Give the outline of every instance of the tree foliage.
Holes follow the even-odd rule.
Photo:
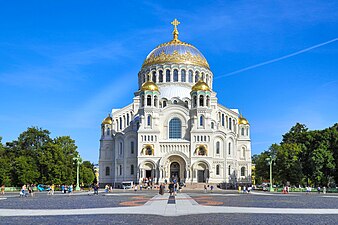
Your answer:
[[[274,183],[279,184],[304,185],[322,185],[329,186],[338,182],[338,124],[323,130],[319,130],[309,131],[304,124],[297,124],[290,129],[290,131],[283,135],[282,143],[278,144],[274,144],[267,150],[258,155],[253,155],[253,163],[256,164],[256,182],[260,183],[261,182],[269,179],[269,168],[265,159],[273,154],[275,158],[273,166],[273,173]]]
[[[19,135],[18,139],[11,142],[7,142],[5,146],[2,144],[0,136],[0,184],[4,184],[7,186],[19,186],[25,184],[40,184],[72,184],[76,183],[76,165],[73,160],[74,157],[79,155],[75,141],[68,136],[64,136],[53,138],[50,137],[50,131],[35,127],[31,127]],[[80,171],[82,179],[88,182],[94,180],[93,176],[94,176],[93,168],[89,169],[90,161],[87,167],[81,167]]]

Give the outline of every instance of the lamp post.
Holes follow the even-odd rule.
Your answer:
[[[81,163],[82,165],[82,158],[78,156],[76,157],[74,157],[73,160],[76,161],[77,167],[77,182],[75,190],[78,191],[80,190],[79,181],[79,167]]]
[[[268,191],[273,192],[274,190],[272,184],[272,166],[274,159],[273,157],[270,157],[266,158],[266,161],[268,161],[268,163],[270,166],[270,190]]]

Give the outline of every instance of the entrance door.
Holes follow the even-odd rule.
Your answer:
[[[206,179],[205,181],[205,171],[203,170],[197,170],[197,182],[201,183],[205,183]]]
[[[170,176],[171,174],[170,179],[172,180],[176,179],[177,182],[179,182],[180,176],[179,178],[180,171],[180,167],[179,163],[175,162],[173,162],[172,164],[171,162],[170,169]]]
[[[152,177],[151,171],[152,172],[151,170],[146,170],[146,178],[148,178],[148,179]]]

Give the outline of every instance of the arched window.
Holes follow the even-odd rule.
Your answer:
[[[152,80],[155,84],[156,82],[156,71],[153,71],[152,76]]]
[[[119,154],[122,155],[123,153],[123,145],[121,141],[119,144]]]
[[[173,77],[174,75],[173,80],[174,82],[178,82],[178,71],[176,68],[174,71]]]
[[[186,82],[186,72],[183,68],[181,71],[181,82]]]
[[[202,95],[200,95],[199,100],[199,106],[204,106],[204,96]]]
[[[110,128],[107,128],[107,136],[110,136]]]
[[[241,135],[244,136],[244,128],[241,128]]]
[[[193,81],[193,71],[191,70],[189,70],[189,82],[192,83]]]
[[[161,69],[159,72],[159,82],[162,83],[163,81],[163,72]]]
[[[143,108],[144,104],[144,96],[142,95],[140,97],[141,101],[141,105]]]
[[[206,82],[209,86],[209,77],[207,73],[206,78]]]
[[[130,172],[131,175],[134,175],[134,165],[131,165]]]
[[[154,107],[157,107],[158,97],[156,96],[154,96]]]
[[[245,158],[245,148],[243,146],[242,151],[242,157]]]
[[[118,130],[119,126],[118,119],[116,119],[116,130]]]
[[[122,124],[123,126],[122,121],[122,117],[119,118],[120,122],[119,120],[120,126],[120,130],[122,130]]]
[[[229,129],[232,130],[231,119],[230,117],[229,120]]]
[[[231,155],[231,142],[229,142],[228,145],[228,155]]]
[[[216,154],[220,154],[220,143],[218,140],[216,143]]]
[[[229,165],[228,168],[228,175],[231,175],[231,165]]]
[[[245,176],[245,167],[241,167],[241,176]]]
[[[105,175],[108,176],[110,176],[110,167],[106,167]]]
[[[205,77],[203,71],[201,74],[201,78],[204,82]]]
[[[120,167],[120,177],[122,174],[122,165],[118,166]]]
[[[214,129],[214,122],[211,122],[211,129]]]
[[[222,113],[221,119],[221,123],[224,128],[225,122],[224,113],[223,115]]]
[[[173,103],[176,104],[179,102],[176,100],[174,100]]]
[[[246,128],[246,133],[247,137],[249,134],[249,130],[250,129]]]
[[[147,106],[151,106],[151,96],[149,95],[147,95]]]
[[[148,115],[147,118],[147,126],[151,126],[151,115]]]
[[[127,125],[129,126],[130,121],[129,112],[127,115]]]
[[[166,70],[166,82],[170,82],[170,70]]]
[[[134,154],[134,142],[132,140],[131,145],[131,154]]]
[[[208,95],[206,98],[206,106],[209,107],[210,105],[210,97]]]
[[[220,166],[218,164],[216,167],[216,175],[220,175]]]
[[[198,81],[199,77],[199,73],[200,72],[196,71],[195,76],[195,83]]]
[[[172,139],[177,139],[181,138],[181,120],[178,118],[174,118],[170,120],[169,125],[169,138]]]
[[[104,136],[104,127],[102,127],[101,132],[102,130],[101,135]]]
[[[163,108],[166,107],[166,101],[163,101]]]
[[[197,105],[197,96],[194,96],[193,101],[193,107],[196,107]]]
[[[203,116],[200,116],[200,126],[203,126],[204,122],[204,120]]]

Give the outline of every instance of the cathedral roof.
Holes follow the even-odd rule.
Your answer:
[[[110,124],[108,125],[112,124],[112,118],[109,113],[108,115],[102,122],[102,124]]]
[[[192,91],[210,91],[210,89],[207,83],[206,83],[201,79],[199,79],[197,83],[196,81],[196,84],[192,87]]]
[[[173,36],[173,40],[162,44],[158,46],[148,54],[141,68],[148,66],[156,64],[169,63],[175,63],[195,65],[204,67],[209,69],[209,65],[206,59],[198,49],[192,45],[178,40],[178,33],[177,26],[180,22],[175,19],[172,23],[174,26]]]
[[[141,90],[144,91],[148,90],[149,91],[159,91],[159,89],[157,85],[152,81],[151,82],[150,80],[142,84]]]
[[[248,120],[241,115],[240,116],[238,120],[239,125],[240,124],[247,125],[249,124]]]

